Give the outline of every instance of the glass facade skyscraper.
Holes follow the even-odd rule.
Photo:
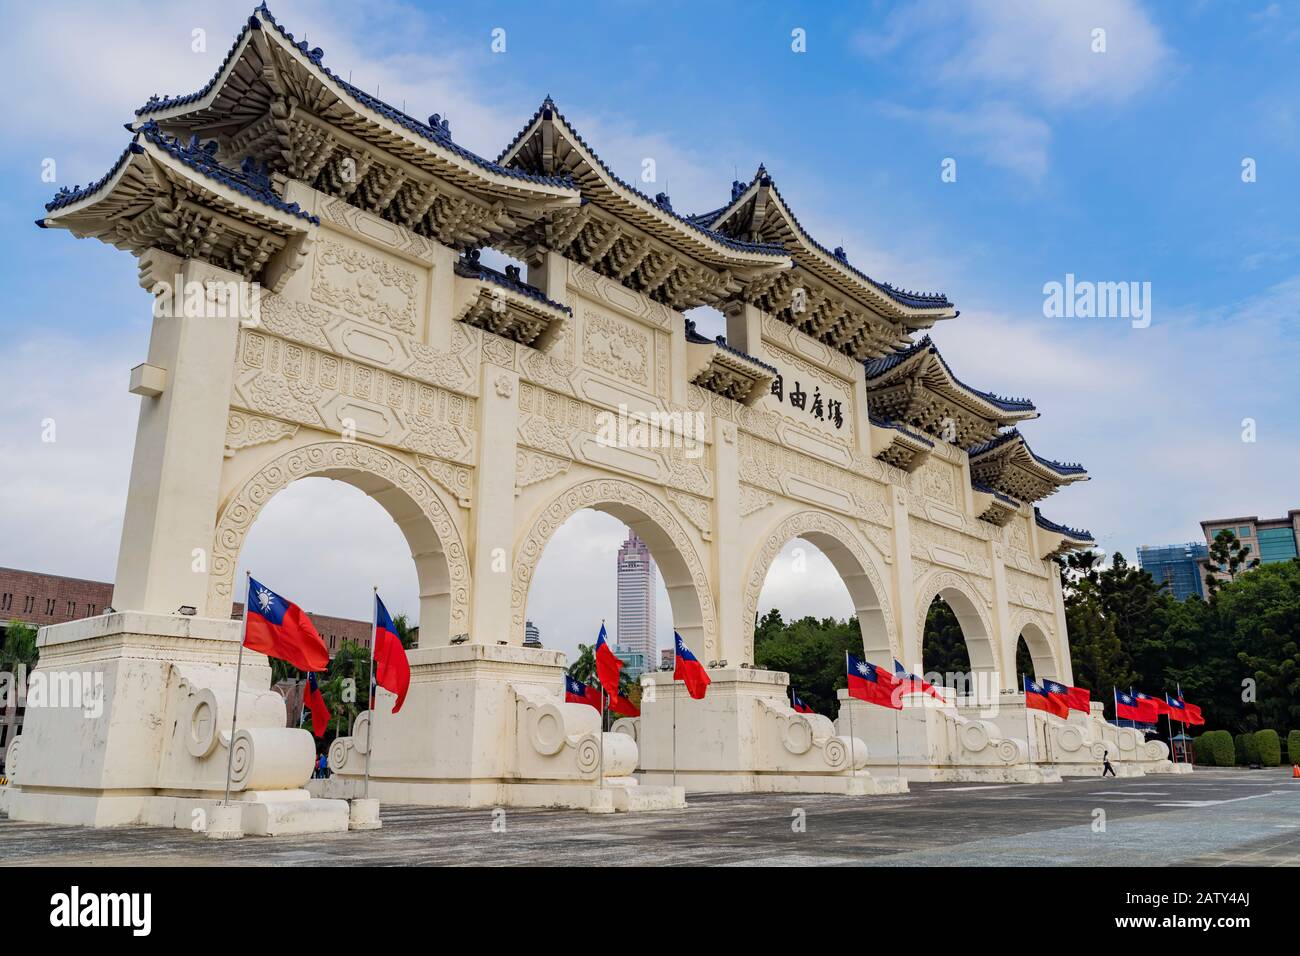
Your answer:
[[[1205,597],[1205,592],[1201,562],[1209,556],[1207,544],[1193,542],[1188,544],[1157,546],[1140,546],[1137,551],[1140,568],[1149,572],[1157,583],[1167,582],[1171,594],[1180,602],[1190,596]]]

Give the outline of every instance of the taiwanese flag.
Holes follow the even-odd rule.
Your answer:
[[[1186,709],[1182,700],[1171,698],[1166,694],[1166,704],[1168,708],[1167,713],[1170,719],[1182,723],[1187,723]]]
[[[246,620],[243,646],[289,663],[302,671],[317,672],[327,669],[329,664],[328,650],[306,613],[299,607],[262,585],[249,576],[246,600]]]
[[[1150,722],[1154,723],[1160,715],[1169,713],[1170,708],[1166,702],[1160,698],[1153,697],[1140,692],[1136,692],[1135,696],[1139,703],[1153,709],[1154,717]]]
[[[618,696],[620,672],[624,662],[616,656],[608,645],[606,628],[604,622],[602,622],[594,654],[598,681],[603,690],[612,698]]]
[[[924,693],[946,704],[946,699],[939,693],[935,687],[919,677],[908,672],[899,660],[893,660],[896,679],[903,685],[903,693]]]
[[[640,710],[627,697],[617,694],[611,696],[608,703],[609,709],[615,713],[627,717],[639,717],[641,714]]]
[[[588,684],[578,682],[575,678],[566,674],[565,679],[565,703],[572,703],[587,704],[599,711],[601,706],[599,689]]]
[[[1186,717],[1186,722],[1190,725],[1197,726],[1204,725],[1205,721],[1199,706],[1188,703],[1180,697],[1179,699],[1183,706]]]
[[[1155,723],[1159,715],[1145,702],[1140,700],[1132,693],[1116,693],[1115,698],[1117,719],[1127,719],[1140,723]]]
[[[705,669],[686,646],[680,635],[674,632],[675,652],[674,680],[684,681],[688,692],[693,699],[704,699],[710,679]]]
[[[804,714],[814,713],[813,709],[804,703],[792,689],[791,694],[793,708],[796,712]]]
[[[1048,693],[1059,698],[1060,702],[1065,704],[1067,711],[1071,709],[1078,710],[1086,714],[1090,714],[1090,694],[1087,689],[1068,686],[1054,681],[1045,680],[1043,684]]]
[[[847,659],[847,675],[848,691],[850,696],[867,702],[894,709],[902,709],[901,695],[893,692],[901,686],[892,676],[870,663],[848,654]]]
[[[316,673],[309,673],[307,686],[304,692],[304,703],[311,713],[313,733],[318,738],[322,737],[328,727],[331,715],[318,685]]]
[[[1026,706],[1031,709],[1037,709],[1064,718],[1068,713],[1068,708],[1063,700],[1057,695],[1049,693],[1046,688],[1025,676],[1023,680]]]
[[[375,683],[398,696],[393,709],[394,715],[399,711],[405,699],[411,681],[411,670],[405,651],[389,613],[376,592],[374,647]]]

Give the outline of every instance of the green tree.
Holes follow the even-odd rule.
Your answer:
[[[810,617],[787,623],[783,622],[778,611],[773,610],[761,620],[755,632],[755,662],[757,667],[789,673],[791,685],[803,701],[815,711],[833,719],[838,713],[837,689],[847,686],[845,653],[862,654],[863,643],[858,623],[828,617],[820,620]]]
[[[12,618],[5,628],[4,638],[0,646],[0,670],[15,672],[21,664],[29,670],[35,667],[39,654],[37,646],[37,628]]]
[[[1211,568],[1228,575],[1229,582],[1235,582],[1239,572],[1256,568],[1260,565],[1259,558],[1249,558],[1251,549],[1249,545],[1240,542],[1231,530],[1225,529],[1218,532],[1209,548],[1208,564]],[[1212,600],[1225,583],[1223,579],[1211,573],[1206,580],[1207,591]]]
[[[952,674],[970,674],[971,668],[968,650],[959,620],[949,604],[940,597],[936,597],[927,612],[923,638],[922,655],[924,668],[927,673]]]
[[[1243,727],[1283,729],[1300,724],[1300,559],[1263,566],[1221,587],[1214,604],[1214,624],[1225,646],[1227,678],[1222,691],[1224,710],[1230,707],[1245,718]],[[1255,701],[1242,703],[1242,679],[1252,681]]]

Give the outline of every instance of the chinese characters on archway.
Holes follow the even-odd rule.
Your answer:
[[[796,409],[810,415],[817,420],[834,424],[836,429],[841,429],[844,421],[841,400],[823,398],[820,387],[815,385],[811,398],[803,388],[799,380],[795,380],[793,387],[788,393],[789,404]],[[778,401],[785,403],[787,399],[783,375],[778,374],[772,382],[771,393]]]

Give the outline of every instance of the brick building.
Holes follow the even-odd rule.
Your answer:
[[[0,568],[0,629],[15,619],[23,623],[38,627],[80,619],[103,613],[111,604],[113,585],[109,583],[8,568]],[[372,638],[372,623],[308,612],[310,617],[325,642],[332,657],[345,641],[349,640],[368,648]],[[242,618],[243,603],[236,603],[232,610],[232,618]]]

